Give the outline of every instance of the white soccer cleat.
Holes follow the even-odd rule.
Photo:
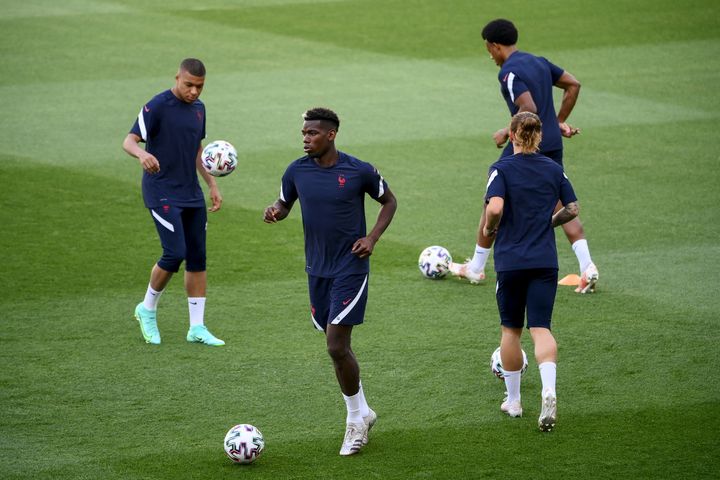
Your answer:
[[[377,414],[371,409],[369,409],[369,415],[362,417],[366,427],[365,433],[363,437],[363,446],[368,444],[369,440],[368,436],[369,432],[377,421]]]
[[[599,273],[597,268],[592,262],[582,274],[580,278],[580,282],[578,286],[575,290],[576,293],[594,293],[596,284],[599,278]]]
[[[348,423],[346,427],[346,431],[342,446],[339,453],[342,456],[352,455],[360,451],[364,444],[363,441],[368,429],[365,423]]]
[[[469,260],[464,263],[458,263],[450,262],[449,267],[450,272],[454,275],[461,278],[465,278],[469,280],[471,284],[478,284],[485,279],[485,275],[484,271],[476,272],[470,269],[470,264]]]
[[[510,402],[506,399],[501,405],[501,411],[505,413],[511,417],[522,417],[522,406],[520,400]]]
[[[542,396],[542,402],[541,413],[538,422],[539,429],[544,432],[549,432],[553,430],[556,424],[557,418],[557,401],[555,392],[547,391]]]

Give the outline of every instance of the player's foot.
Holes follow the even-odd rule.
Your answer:
[[[156,311],[152,311],[145,308],[142,302],[135,307],[134,316],[139,323],[143,337],[147,343],[156,345],[161,343],[161,339],[156,320]]]
[[[371,409],[369,409],[369,415],[362,417],[366,427],[366,430],[362,440],[363,445],[367,445],[369,441],[368,435],[370,431],[376,422],[377,418],[377,414]]]
[[[354,454],[360,451],[364,444],[363,440],[367,433],[368,428],[364,422],[362,423],[348,423],[346,427],[346,431],[342,446],[339,453],[341,456],[346,456]]]
[[[542,402],[541,413],[538,421],[538,425],[541,431],[546,432],[552,431],[556,425],[557,411],[557,403],[556,394],[551,391],[545,391],[542,396]]]
[[[588,267],[582,274],[580,277],[580,282],[578,286],[575,290],[576,293],[593,293],[595,290],[595,286],[599,278],[599,273],[595,265],[592,262]]]
[[[501,411],[512,417],[522,417],[522,406],[520,400],[513,401],[511,402],[506,398],[501,405]]]
[[[197,325],[190,327],[186,338],[188,342],[201,343],[212,346],[220,346],[225,345],[224,341],[215,337],[209,331],[204,325]]]
[[[478,284],[485,279],[485,275],[484,271],[476,272],[470,269],[470,262],[466,261],[465,263],[458,263],[450,262],[449,269],[452,274],[461,278],[465,278],[469,280],[471,284]]]

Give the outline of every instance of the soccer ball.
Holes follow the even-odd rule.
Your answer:
[[[203,150],[201,156],[201,162],[206,171],[212,175],[218,177],[226,176],[233,172],[237,165],[237,153],[233,145],[228,142],[222,140],[218,140],[208,144]]]
[[[423,250],[418,259],[418,266],[423,276],[430,279],[439,279],[445,276],[449,270],[449,265],[452,260],[452,258],[448,250],[440,246],[430,246]]]
[[[498,347],[493,353],[491,357],[491,370],[494,375],[499,379],[504,379],[505,370],[504,370],[501,362],[500,351],[500,347]],[[521,375],[524,374],[527,369],[528,365],[528,361],[527,356],[524,350],[522,350],[523,360],[523,365],[521,371]]]
[[[226,454],[233,462],[241,464],[247,464],[251,463],[259,457],[264,449],[265,443],[262,433],[254,426],[249,424],[238,424],[231,428],[227,433],[224,439],[224,449]]]

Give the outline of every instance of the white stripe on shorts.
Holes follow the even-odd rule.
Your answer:
[[[368,276],[366,275],[362,285],[358,293],[351,303],[341,312],[337,315],[338,316],[329,323],[333,324],[339,324],[350,312],[359,300],[363,292],[366,287]]]
[[[322,332],[323,330],[323,329],[318,323],[314,317],[314,316],[311,312],[311,319],[316,329],[317,329]]]
[[[167,229],[172,232],[175,232],[174,227],[171,223],[164,219],[158,214],[153,210],[151,210],[152,216],[163,226]]]

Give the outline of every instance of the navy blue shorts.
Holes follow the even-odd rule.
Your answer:
[[[539,152],[539,153],[551,159],[557,163],[561,166],[563,166],[563,149],[552,150],[554,151]],[[499,158],[502,158],[513,154],[513,147],[512,142],[508,142],[504,149]]]
[[[186,261],[185,270],[191,272],[201,272],[206,270],[206,242],[207,212],[205,207],[176,207],[168,205],[162,205],[161,207],[149,209],[155,223],[160,239],[163,250],[163,254],[157,265],[168,272],[178,272],[181,262]]]
[[[533,269],[497,272],[496,298],[500,315],[501,325],[510,328],[523,328],[525,324],[525,313],[527,309],[527,328],[538,327],[551,328],[551,320],[557,288],[558,269]]]
[[[319,330],[325,331],[328,324],[345,325],[357,325],[363,323],[368,293],[368,274],[356,274],[333,278],[327,278],[308,275],[308,282],[311,307],[311,318],[315,327]]]

